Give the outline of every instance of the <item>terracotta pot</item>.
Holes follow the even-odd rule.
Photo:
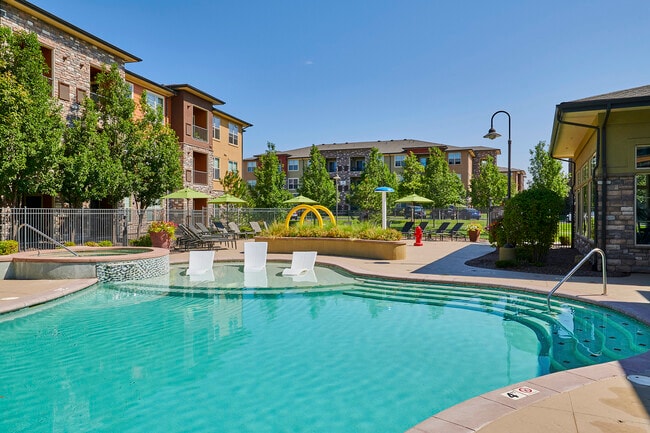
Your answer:
[[[153,247],[169,249],[171,244],[171,239],[169,234],[163,231],[163,232],[155,232],[150,233],[150,237],[152,242]]]
[[[479,238],[480,234],[480,230],[469,230],[468,233],[469,240],[472,242],[477,242]]]

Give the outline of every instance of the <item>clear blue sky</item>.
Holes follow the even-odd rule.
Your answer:
[[[494,127],[504,136],[494,141],[481,138],[488,131],[491,114],[504,109],[512,115],[513,167],[528,170],[530,149],[542,140],[549,143],[555,107],[558,103],[637,86],[650,84],[650,0],[493,0],[444,1],[440,0],[184,0],[32,0],[36,5],[143,59],[127,68],[158,83],[188,83],[227,102],[219,108],[254,125],[244,135],[244,157],[264,152],[268,140],[281,150],[323,143],[411,138],[459,146],[491,146],[503,149],[498,165],[507,165],[507,116],[497,115]]]

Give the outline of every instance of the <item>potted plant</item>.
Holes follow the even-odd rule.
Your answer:
[[[174,222],[168,221],[153,221],[150,225],[148,230],[153,248],[154,247],[170,249],[171,241],[175,239],[175,231],[177,226]]]
[[[472,242],[477,242],[478,239],[480,235],[482,228],[481,224],[476,222],[475,222],[468,224],[467,229],[468,237],[469,235],[469,240]]]

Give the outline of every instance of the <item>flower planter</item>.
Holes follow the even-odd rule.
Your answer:
[[[169,249],[171,245],[171,236],[166,232],[163,231],[159,232],[153,232],[149,233],[153,247]]]
[[[317,251],[319,254],[352,257],[386,260],[402,260],[406,258],[406,242],[402,241],[392,241],[370,240],[338,238],[285,237],[272,238],[270,237],[255,237],[255,242],[268,242],[268,253],[291,253],[294,251]]]
[[[468,233],[469,241],[472,242],[477,242],[480,236],[480,230],[469,230]]]

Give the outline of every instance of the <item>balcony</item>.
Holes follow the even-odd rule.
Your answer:
[[[196,184],[207,185],[208,183],[208,174],[206,171],[202,171],[194,170],[193,173],[193,183]]]
[[[208,129],[193,124],[192,129],[192,134],[193,138],[200,141],[207,142],[208,140]]]

